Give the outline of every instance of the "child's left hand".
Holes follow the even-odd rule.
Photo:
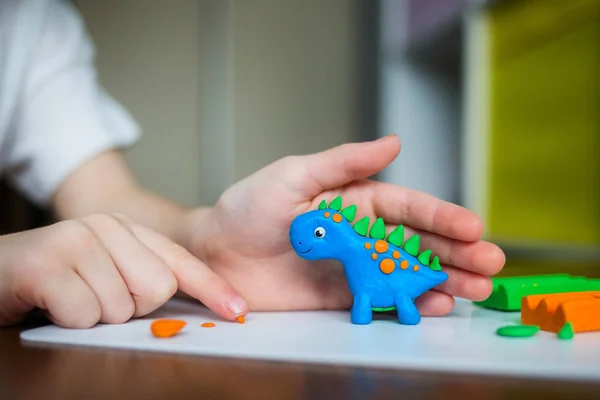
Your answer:
[[[199,258],[241,292],[252,310],[340,309],[351,307],[352,300],[341,265],[333,261],[309,262],[297,256],[290,245],[288,232],[291,222],[297,215],[316,208],[322,199],[329,201],[338,195],[342,196],[345,206],[355,203],[358,207],[356,221],[364,216],[382,217],[388,225],[388,232],[399,224],[405,224],[407,237],[417,232],[421,237],[421,249],[432,249],[450,278],[434,290],[427,292],[415,301],[422,316],[442,315],[452,311],[455,296],[475,300],[487,299],[492,289],[490,276],[499,272],[506,261],[503,252],[494,244],[480,240],[483,233],[483,224],[475,214],[461,207],[404,187],[366,179],[383,169],[396,158],[400,150],[400,140],[393,135],[373,142],[348,144],[312,155],[287,157],[273,163],[229,188],[209,213],[192,213],[186,227],[187,246]]]

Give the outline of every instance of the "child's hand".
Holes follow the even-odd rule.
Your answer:
[[[62,222],[36,230],[0,237],[0,326],[19,323],[25,315],[36,307],[46,311],[49,318],[58,325],[71,328],[87,328],[99,323],[123,323],[131,318],[147,315],[168,301],[179,289],[202,302],[218,314],[232,320],[248,311],[245,301],[238,297],[234,289],[183,248],[160,235],[136,224],[121,215],[96,215],[80,219]]]
[[[374,142],[343,145],[324,152],[305,156],[286,157],[270,165],[229,188],[208,215],[191,216],[187,229],[189,241],[186,245],[211,268],[240,290],[254,310],[320,309],[348,308],[353,303],[340,264],[328,261],[312,263],[297,256],[291,248],[288,231],[292,221],[297,215],[316,208],[320,201],[342,195],[345,205],[356,204],[358,208],[356,220],[366,215],[382,217],[391,229],[400,223],[406,225],[406,236],[418,233],[421,237],[421,249],[433,249],[450,278],[437,288],[422,295],[416,302],[422,315],[444,315],[452,310],[455,296],[476,300],[486,298],[492,289],[490,277],[502,270],[505,260],[503,252],[495,245],[479,240],[483,232],[482,222],[475,214],[458,206],[410,189],[365,179],[386,167],[399,154],[400,144],[398,137],[388,137]]]

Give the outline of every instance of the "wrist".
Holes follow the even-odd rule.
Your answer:
[[[176,243],[182,246],[197,257],[202,258],[201,256],[203,252],[200,245],[202,241],[203,232],[207,230],[208,221],[212,212],[213,207],[201,207],[186,211],[183,217],[175,228],[173,236]]]

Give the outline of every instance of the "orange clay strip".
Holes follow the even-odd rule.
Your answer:
[[[185,327],[187,323],[181,320],[165,319],[154,321],[151,325],[151,331],[154,336],[160,338],[166,338],[171,337],[175,335]]]
[[[589,291],[585,292],[575,292],[533,295],[523,297],[522,302],[521,320],[524,325],[537,325],[543,330],[556,333],[563,327],[566,322],[570,322],[574,332],[579,332],[600,331],[600,291]]]
[[[206,322],[208,323],[204,323],[200,326],[205,327],[214,327],[215,325],[215,324],[211,322]]]

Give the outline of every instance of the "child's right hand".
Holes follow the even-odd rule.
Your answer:
[[[76,220],[66,221],[38,229],[0,237],[0,327],[17,323],[36,307],[42,309],[55,324],[70,328],[87,328],[99,323],[123,323],[131,318],[147,315],[168,301],[178,289],[199,300],[216,313],[230,320],[247,313],[247,304],[231,286],[183,248],[161,235],[143,227],[120,215],[95,215]]]

